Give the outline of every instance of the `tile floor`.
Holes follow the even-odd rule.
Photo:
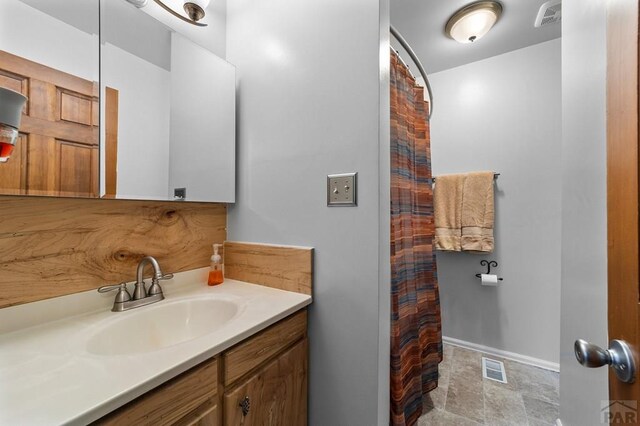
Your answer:
[[[559,374],[554,372],[487,355],[484,356],[504,362],[508,384],[482,378],[482,353],[448,345],[444,345],[444,358],[439,368],[440,374],[439,387],[424,397],[423,415],[419,421],[418,426],[462,426],[483,424],[488,425],[521,426],[531,426],[554,425],[558,415]]]

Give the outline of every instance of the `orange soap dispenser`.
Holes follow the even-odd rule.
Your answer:
[[[208,285],[211,286],[222,284],[224,280],[222,259],[219,254],[219,250],[220,244],[213,244],[214,253],[211,257],[210,269],[208,277]]]

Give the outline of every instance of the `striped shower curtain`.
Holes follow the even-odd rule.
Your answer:
[[[413,77],[392,51],[391,62],[391,270],[392,274],[391,293],[391,425],[415,425],[422,412],[423,395],[437,387],[438,377],[438,365],[442,358],[442,349],[440,307],[433,240],[435,232],[434,221],[433,194],[431,184],[430,142],[427,104],[424,100],[423,88],[416,85]]]

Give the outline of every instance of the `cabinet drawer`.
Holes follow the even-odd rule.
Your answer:
[[[234,390],[224,394],[224,426],[305,426],[307,422],[307,338],[305,338],[257,371]]]
[[[277,323],[263,331],[259,334],[235,346],[224,353],[224,385],[227,386],[233,383],[238,379],[262,363],[305,335],[307,327],[307,313],[305,309]]]
[[[95,422],[96,425],[166,425],[173,424],[196,410],[208,401],[215,411],[217,403],[217,360],[213,359],[205,362],[189,370],[181,375],[158,387]],[[199,423],[207,425],[216,423]]]
[[[220,426],[218,405],[217,405],[216,401],[210,400],[201,407],[180,420],[175,426]]]

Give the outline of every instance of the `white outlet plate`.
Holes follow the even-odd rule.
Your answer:
[[[327,176],[327,206],[357,206],[357,173],[353,173],[335,174]]]

